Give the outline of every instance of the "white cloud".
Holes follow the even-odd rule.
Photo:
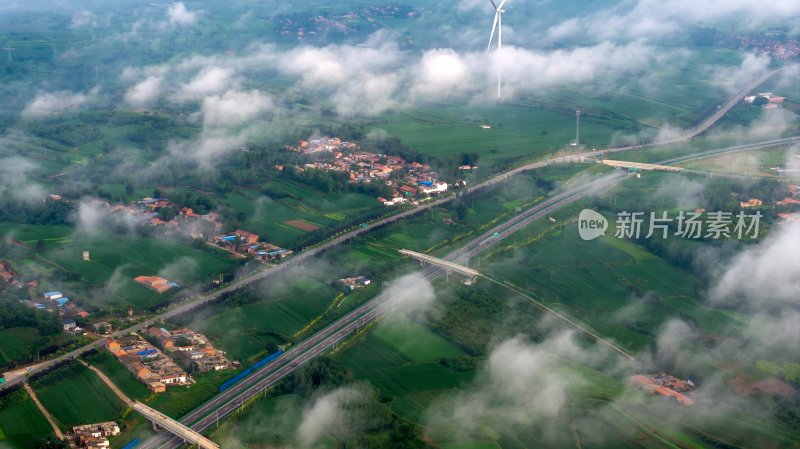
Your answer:
[[[763,310],[767,308],[791,305],[796,308],[800,305],[800,258],[797,253],[800,243],[800,223],[795,222],[777,226],[771,235],[758,245],[744,250],[731,261],[724,269],[710,292],[711,300],[717,304],[735,304],[744,299],[751,310]]]
[[[91,92],[89,95],[80,93],[75,93],[68,91],[58,91],[54,92],[46,92],[38,94],[23,110],[22,115],[25,118],[37,118],[56,113],[77,109],[86,103],[90,98]]]
[[[186,83],[180,86],[179,91],[171,98],[176,101],[183,101],[200,100],[207,96],[217,94],[225,91],[235,83],[234,76],[235,72],[231,69],[214,66],[203,67],[188,83]]]
[[[754,2],[750,0],[668,0],[638,0],[634,2],[620,2],[594,13],[581,17],[571,18],[549,28],[546,34],[549,40],[556,41],[575,38],[599,41],[605,40],[626,41],[678,36],[689,28],[696,26],[727,26],[733,23],[739,25],[739,29],[760,29],[771,26],[784,26],[788,23],[796,23],[800,17],[800,3],[794,0],[776,0],[768,2]]]
[[[237,132],[232,132],[221,128],[219,129],[204,129],[198,139],[174,142],[169,143],[167,147],[169,157],[185,160],[193,161],[199,165],[201,169],[208,169],[213,167],[216,162],[234,150],[246,144],[248,140],[254,131],[250,127]]]
[[[144,106],[150,104],[158,98],[163,80],[161,77],[153,75],[148,77],[142,81],[136,84],[126,91],[125,96],[125,101],[132,106]]]
[[[0,194],[8,194],[13,198],[20,201],[31,202],[40,200],[44,197],[45,192],[42,186],[31,179],[39,168],[39,166],[25,158],[18,156],[13,156],[0,159]]]
[[[725,68],[716,70],[714,76],[714,84],[721,86],[731,94],[742,88],[742,86],[751,81],[768,70],[771,60],[769,56],[764,54],[746,53],[739,67]]]
[[[415,321],[425,320],[431,315],[436,313],[436,297],[435,292],[431,283],[419,273],[412,273],[393,280],[386,292],[390,297],[392,308],[388,315],[390,319],[397,319]]]
[[[315,447],[321,438],[328,433],[340,434],[357,431],[348,427],[352,423],[348,416],[348,408],[352,408],[353,405],[365,402],[369,398],[362,390],[352,387],[346,387],[337,389],[316,399],[311,406],[304,412],[302,421],[297,430],[297,437],[300,448],[310,448]]]
[[[177,281],[175,280],[184,281],[190,278],[198,265],[196,260],[187,256],[183,256],[167,264],[158,272],[158,275],[163,277],[172,281]]]
[[[77,210],[72,216],[71,219],[75,224],[76,231],[82,233],[92,236],[104,232],[119,232],[130,233],[134,231],[137,224],[130,215],[111,213],[107,202],[94,198],[87,198],[80,199]]]
[[[427,424],[431,427],[452,429],[454,439],[478,436],[486,427],[487,422],[502,420],[504,427],[520,427],[533,431],[533,425],[554,419],[562,412],[574,389],[586,384],[586,380],[576,371],[566,369],[567,364],[575,362],[595,365],[602,360],[608,360],[609,352],[604,348],[597,346],[587,349],[577,344],[574,332],[568,331],[552,335],[540,343],[533,343],[522,337],[516,337],[501,342],[492,349],[473,386],[463,390],[460,394],[442,399],[433,404],[426,413]]]
[[[72,16],[71,20],[70,27],[74,29],[92,27],[97,27],[97,21],[95,15],[90,11],[85,10],[77,13]]]
[[[197,20],[197,13],[188,10],[183,2],[175,2],[168,7],[167,14],[167,20],[170,25],[186,26],[193,25]]]
[[[463,89],[474,82],[470,74],[474,73],[463,58],[452,49],[436,49],[425,52],[419,62],[413,75],[414,83],[411,89],[413,95],[442,97],[456,90]]]
[[[213,95],[204,98],[202,104],[203,126],[215,128],[241,125],[254,119],[275,108],[273,100],[268,96],[256,90],[246,91],[247,92],[231,90],[221,95]]]

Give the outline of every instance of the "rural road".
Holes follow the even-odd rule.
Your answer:
[[[234,291],[246,285],[283,272],[308,260],[341,243],[385,225],[411,216],[454,200],[456,196],[450,195],[406,211],[371,223],[364,228],[360,228],[301,252],[289,260],[279,265],[268,268],[251,275],[237,279],[223,287],[212,292],[198,295],[189,301],[178,304],[169,310],[146,321],[115,332],[109,336],[120,336],[143,329],[152,322],[165,320],[194,310],[218,299],[223,295]],[[679,137],[667,140],[645,144],[606,149],[605,153],[620,152],[688,140],[702,133],[712,126],[740,101],[742,97],[780,71],[774,68],[749,83],[729,98],[726,103],[698,125]],[[62,363],[75,359],[81,355],[102,346],[102,340],[98,340],[53,359],[25,368],[24,375],[10,376],[4,384],[0,384],[0,393],[23,382],[30,375],[45,372]],[[583,157],[592,157],[593,151],[568,155],[524,165],[500,174],[466,189],[467,194],[503,181],[519,173],[547,166],[553,164],[573,161]]]
[[[266,365],[230,388],[219,394],[182,418],[181,422],[196,431],[203,432],[234,412],[256,396],[263,393],[290,373],[381,316],[395,306],[391,291],[379,295],[292,348],[278,359]],[[472,258],[532,223],[586,196],[609,188],[625,177],[624,173],[617,172],[555,195],[487,231],[464,246],[448,255],[446,259],[464,265]],[[502,284],[574,327],[632,361],[634,357],[622,348],[598,335],[578,322],[544,305],[520,291]],[[182,440],[167,433],[163,432],[146,440],[138,449],[175,449],[183,444]],[[736,146],[723,149],[716,149],[694,154],[694,158],[744,150],[743,146]],[[427,268],[421,274],[428,282],[442,277],[441,269]],[[774,146],[778,141],[767,141],[764,146]],[[667,160],[659,163],[663,165],[675,162]],[[791,142],[794,138],[780,140],[780,142]],[[750,144],[748,149],[758,145]],[[676,158],[684,161],[688,158]]]

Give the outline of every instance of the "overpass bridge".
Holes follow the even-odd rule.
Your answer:
[[[400,253],[411,257],[418,260],[422,263],[427,263],[438,266],[446,270],[456,272],[469,277],[468,283],[471,283],[477,276],[481,276],[479,272],[473,269],[442,259],[434,257],[421,253],[404,249],[399,249]]]
[[[658,171],[677,172],[681,172],[685,170],[684,168],[666,165],[644,163],[604,159],[600,163],[613,167],[633,169],[641,171]]]
[[[195,445],[201,449],[220,449],[220,446],[204,436],[181,423],[148,406],[140,402],[136,401],[129,405],[136,411],[152,422],[156,426],[163,428],[182,439],[186,442]]]
[[[80,363],[96,373],[101,380],[128,406],[152,422],[156,426],[165,429],[180,438],[185,442],[195,445],[200,449],[221,449],[218,445],[206,437],[177,421],[138,401],[133,401],[114,384],[102,371],[95,367],[90,365],[83,360],[79,360]]]

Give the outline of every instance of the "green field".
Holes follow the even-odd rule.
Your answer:
[[[143,400],[151,395],[151,393],[144,384],[137,380],[131,372],[109,352],[102,350],[92,354],[85,356],[85,360],[91,365],[101,370],[104,374],[110,378],[113,383],[129,397],[135,400]]]
[[[94,372],[76,362],[61,367],[34,381],[32,385],[42,403],[57,421],[63,429],[76,425],[117,419],[125,408],[124,404]]]
[[[228,195],[224,201],[236,214],[241,213],[246,216],[245,227],[252,232],[259,234],[263,240],[279,245],[291,246],[309,233],[285,223],[291,220],[304,220],[321,228],[336,228],[347,220],[354,220],[365,214],[384,211],[385,207],[370,196],[357,193],[341,193],[323,194],[305,185],[295,182],[283,180],[272,180],[269,185],[268,195],[245,191]]]
[[[148,238],[102,233],[90,235],[73,231],[68,227],[53,226],[11,225],[0,225],[0,235],[9,235],[31,248],[40,240],[44,242],[45,251],[41,254],[30,254],[30,260],[43,272],[61,271],[79,276],[82,282],[71,284],[80,296],[74,300],[88,310],[108,306],[132,306],[136,308],[148,308],[160,303],[171,294],[161,295],[133,281],[136,276],[161,274],[185,287],[194,287],[219,273],[235,269],[241,262],[231,257],[229,253],[211,248],[199,249],[163,238]],[[82,261],[82,251],[89,251],[91,260],[87,262]]]
[[[25,347],[32,345],[34,341],[38,338],[38,330],[26,327],[17,327],[0,330],[0,367],[7,365],[10,361],[22,359],[26,354]]]
[[[377,388],[384,397],[393,398],[391,405],[393,410],[413,420],[417,420],[435,395],[465,384],[471,380],[475,374],[473,370],[459,371],[443,365],[438,361],[444,358],[465,357],[465,353],[450,342],[420,325],[402,321],[389,321],[378,323],[375,328],[344,351],[338,357],[343,365],[354,372],[357,378],[368,381],[373,387]]]
[[[54,434],[49,424],[29,395],[23,390],[18,390],[0,398],[0,448],[7,444],[16,449],[30,449],[37,440],[46,438]]]
[[[266,441],[275,441],[287,444],[296,440],[295,430],[301,422],[304,405],[303,397],[291,394],[256,402],[246,413],[236,420],[228,420],[220,425],[219,429],[214,431],[213,438],[226,448],[237,449],[249,447],[258,447]]]
[[[688,128],[696,123],[727,95],[704,74],[701,64],[690,65],[679,73],[670,73],[671,82],[656,89],[648,88],[633,82],[617,86],[612,94],[604,87],[596,90],[563,85],[551,92],[525,96],[493,105],[475,104],[454,99],[447,103],[389,114],[373,127],[400,138],[406,143],[424,153],[443,158],[463,152],[478,152],[483,166],[506,165],[508,160],[519,158],[530,160],[564,149],[575,139],[575,108],[581,108],[581,142],[591,148],[602,148],[638,137],[652,137],[667,123],[674,127]],[[734,52],[718,49],[694,49],[693,59],[705,63],[736,64],[741,57]],[[485,123],[491,124],[491,129],[484,129],[479,126]]]

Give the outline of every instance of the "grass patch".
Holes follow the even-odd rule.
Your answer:
[[[15,327],[0,330],[0,366],[5,366],[10,362],[14,360],[19,360],[27,355],[25,348],[32,345],[39,338],[39,334],[37,329],[26,327]]]
[[[241,263],[231,258],[230,253],[210,248],[196,249],[187,245],[167,239],[124,236],[104,232],[93,235],[74,233],[68,228],[57,226],[34,226],[0,225],[0,235],[10,235],[32,249],[40,239],[45,243],[45,250],[40,256],[30,257],[43,270],[59,270],[79,276],[82,282],[71,282],[69,288],[82,296],[75,299],[86,308],[100,308],[108,306],[133,306],[137,308],[150,308],[162,302],[170,294],[160,295],[133,281],[134,276],[164,274],[181,285],[192,285],[205,280],[219,273],[235,269]],[[102,302],[90,302],[89,288],[103,288]],[[89,251],[91,260],[87,262],[82,261],[83,250]]]
[[[37,440],[53,435],[51,427],[27,392],[21,389],[0,397],[0,431],[3,435],[2,443],[7,444],[16,449],[31,449]]]
[[[95,373],[77,362],[61,367],[34,381],[32,385],[43,404],[64,429],[76,425],[117,419],[125,408],[123,403]]]
[[[113,383],[129,397],[135,400],[143,400],[151,395],[147,387],[136,379],[134,375],[111,354],[106,351],[99,351],[92,354],[85,356],[85,360],[91,365],[101,370],[104,374],[110,378]]]

